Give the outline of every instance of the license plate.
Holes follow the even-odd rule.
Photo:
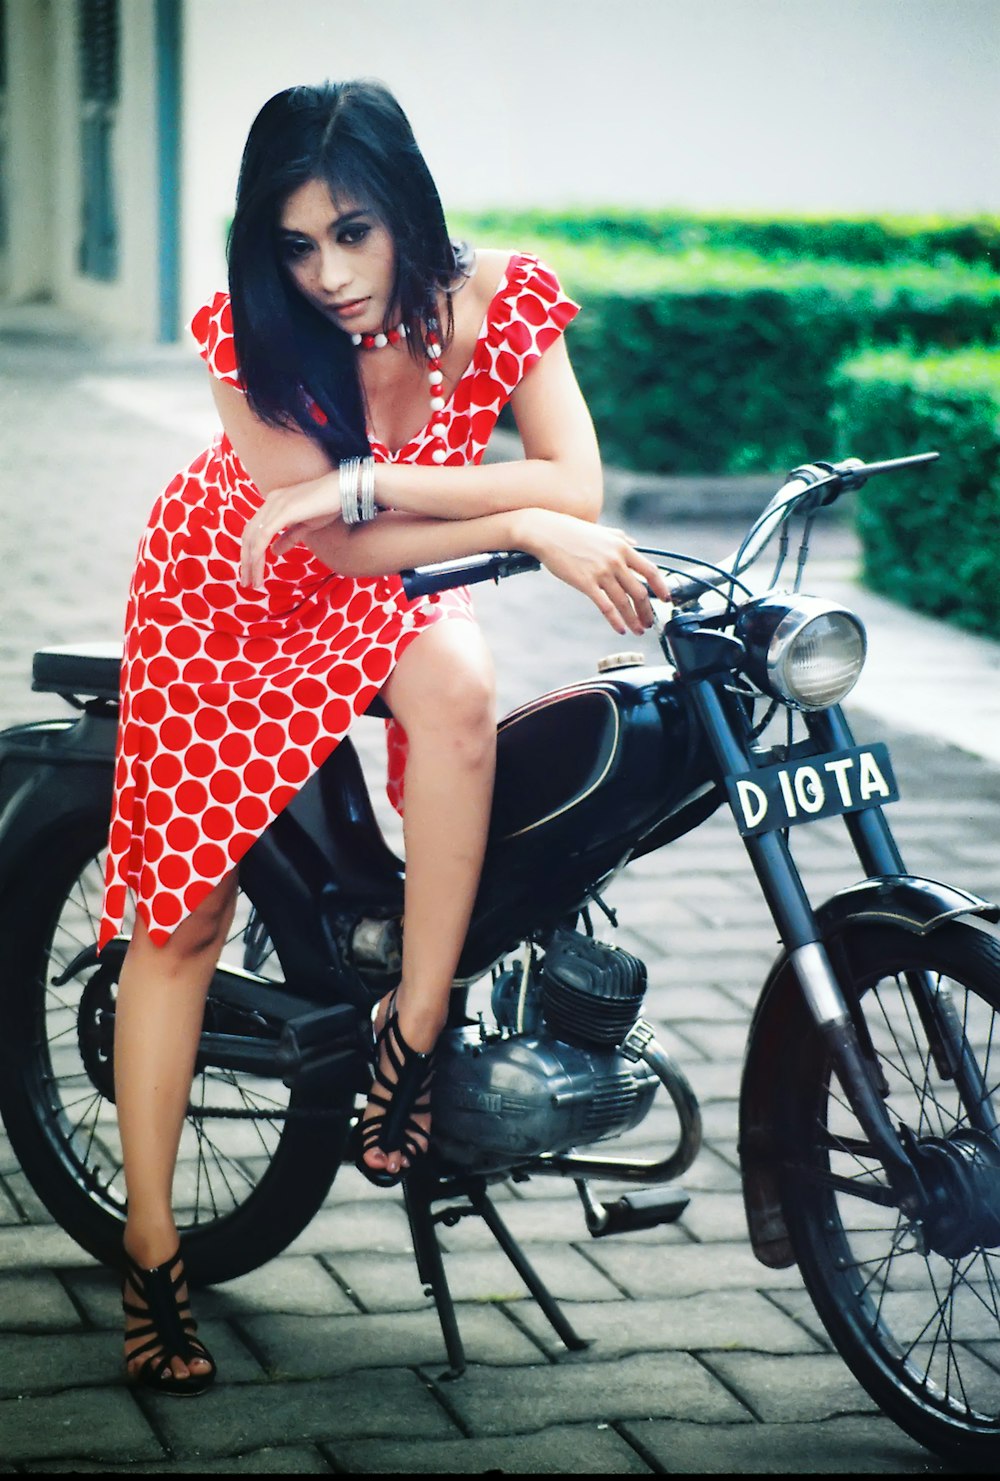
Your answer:
[[[895,801],[900,797],[886,744],[876,743],[764,767],[725,779],[730,801],[741,835],[749,836],[849,812],[853,812]]]

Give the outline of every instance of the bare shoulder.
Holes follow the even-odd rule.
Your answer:
[[[514,252],[497,248],[475,249],[473,260],[474,266],[466,285],[480,312],[484,312],[492,300],[501,284]]]

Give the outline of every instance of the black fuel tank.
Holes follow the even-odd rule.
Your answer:
[[[499,938],[558,919],[579,905],[591,885],[613,870],[639,839],[704,786],[710,776],[704,748],[694,745],[692,723],[670,668],[637,666],[554,690],[515,710],[502,721],[498,733],[497,774],[488,851],[468,944],[459,970],[480,970],[485,956],[492,960],[510,947]]]

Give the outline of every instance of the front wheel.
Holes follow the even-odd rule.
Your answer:
[[[79,953],[95,943],[103,894],[105,819],[95,819],[65,830],[4,901],[0,921],[5,961],[0,987],[0,1113],[24,1175],[57,1222],[86,1250],[108,1265],[119,1263],[126,1206],[121,1147],[114,1104],[110,1023],[114,1010],[115,974],[103,965],[74,966]],[[248,1272],[281,1252],[304,1228],[323,1203],[344,1154],[352,1097],[332,1086],[328,1104],[307,1103],[277,1080],[207,1065],[196,1074],[182,1135],[174,1186],[174,1206],[188,1273],[194,1283],[214,1283]],[[241,894],[233,931],[221,961],[267,975],[280,990],[281,968]],[[243,1027],[229,1011],[218,1027],[228,1034],[261,1033],[259,1019]],[[221,1012],[208,995],[206,1025]]]
[[[838,1080],[827,1046],[815,1029],[794,1047],[778,1123],[782,1128],[782,1201],[791,1244],[814,1304],[841,1356],[882,1409],[919,1442],[947,1457],[995,1469],[1000,1457],[1000,1138],[996,1110],[1000,1096],[1000,946],[992,936],[970,924],[951,923],[925,937],[887,926],[853,926],[834,947],[834,956],[853,1001],[892,1124],[920,1170],[926,1196],[917,1213],[904,1214]]]

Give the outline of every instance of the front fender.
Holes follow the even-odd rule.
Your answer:
[[[777,1095],[787,1057],[796,1043],[814,1027],[795,973],[784,953],[773,966],[758,1001],[750,1028],[741,1083],[739,1126],[739,1149],[744,1200],[751,1242],[757,1258],[768,1267],[781,1268],[795,1263],[781,1205],[776,1146]],[[867,879],[832,896],[816,912],[823,942],[831,942],[855,925],[888,924],[923,936],[954,919],[972,915],[995,923],[1000,920],[1000,907],[966,890],[924,878],[899,875]]]

